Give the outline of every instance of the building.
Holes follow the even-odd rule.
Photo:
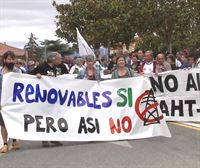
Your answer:
[[[18,59],[19,58],[26,60],[25,59],[27,58],[27,54],[26,50],[17,48],[6,44],[7,43],[0,43],[0,59],[1,57],[5,52],[9,50],[9,51],[13,51]]]

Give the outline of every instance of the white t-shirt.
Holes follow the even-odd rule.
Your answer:
[[[154,73],[154,63],[152,62],[146,62],[143,67],[143,73],[146,74]]]
[[[176,58],[175,63],[176,67],[179,68],[181,67],[182,63],[178,60]]]
[[[72,66],[69,72],[69,74],[74,74],[74,71],[77,69],[79,73],[81,69],[83,69],[84,66],[80,67],[76,64],[73,66]]]

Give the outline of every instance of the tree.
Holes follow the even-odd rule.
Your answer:
[[[42,47],[41,47],[43,51],[43,56],[44,60],[46,58],[46,54],[49,52],[54,52],[52,51],[61,52],[69,50],[69,45],[67,44],[62,43],[61,40],[57,39],[59,40],[46,40],[48,39],[45,40],[40,42],[40,43]]]
[[[62,4],[58,5],[54,0],[53,6],[54,5],[59,13],[56,17],[57,21],[57,28],[56,32],[59,37],[64,38],[70,41],[76,41],[76,35],[75,28],[77,27],[86,39],[89,44],[101,43],[105,45],[113,45],[120,42],[124,43],[128,46],[136,32],[143,37],[143,42],[138,46],[149,48],[147,49],[162,50],[167,50],[172,53],[173,48],[177,50],[181,49],[189,45],[190,47],[198,44],[199,39],[195,35],[199,34],[199,7],[200,2],[197,0],[154,0],[156,1],[148,0],[106,0],[102,1],[96,0],[71,0],[71,4]]]
[[[186,0],[160,0],[154,1],[149,0],[145,1],[141,1],[141,13],[143,10],[143,15],[145,18],[145,22],[143,32],[140,33],[142,34],[145,44],[145,38],[149,39],[149,37],[153,37],[152,40],[158,41],[158,50],[162,48],[166,50],[171,53],[174,45],[174,48],[180,49],[187,45],[188,45],[188,40],[190,39],[191,41],[191,25],[193,18],[193,12],[191,4]],[[153,41],[149,44],[156,43]],[[148,39],[147,42],[149,42]]]
[[[47,40],[41,41],[41,45],[45,48],[46,46],[46,50],[47,52],[54,51],[60,52],[64,50],[68,50],[69,47],[68,44],[65,44],[60,41],[62,40],[57,39],[59,40],[49,40],[45,39]]]
[[[127,26],[124,30],[125,23],[127,20],[126,14],[124,14],[124,2],[119,0],[108,0],[100,1],[94,0],[96,1],[90,0],[73,0],[71,5],[69,4],[63,4],[59,5],[54,2],[54,6],[55,6],[60,15],[56,16],[57,22],[57,28],[56,32],[59,37],[65,38],[69,41],[76,42],[76,33],[75,28],[77,27],[81,33],[86,39],[88,43],[93,45],[96,43],[100,43],[104,45],[104,46],[108,46],[114,44],[118,42],[124,42],[128,43],[131,41],[131,37],[129,33],[131,26]]]
[[[29,38],[29,42],[24,46],[24,49],[28,51],[28,53],[29,59],[38,60],[39,60],[41,55],[39,54],[41,54],[41,50],[39,46],[36,41],[37,39],[33,33],[31,33]]]
[[[190,32],[191,38],[193,40],[190,40],[191,46],[192,49],[196,49],[200,50],[200,12],[199,14],[200,8],[200,1],[198,0],[190,0],[191,10],[193,11],[192,16],[193,18],[191,22],[191,34]]]

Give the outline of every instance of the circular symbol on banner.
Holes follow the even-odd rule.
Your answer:
[[[136,113],[141,120],[144,121],[144,125],[147,125],[159,123],[161,122],[159,121],[163,119],[163,115],[161,115],[159,116],[158,108],[157,110],[158,103],[155,99],[155,98],[154,94],[152,90],[147,90],[139,96],[136,101],[135,106]]]

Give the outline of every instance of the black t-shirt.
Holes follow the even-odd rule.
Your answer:
[[[113,67],[117,66],[115,65],[117,64],[112,61],[111,60],[108,66],[108,70],[112,70],[113,68]]]
[[[65,65],[62,63],[63,64],[59,64],[56,68],[55,66],[57,74],[58,75],[68,74],[69,73]]]
[[[39,73],[42,75],[52,76],[56,76],[64,74],[67,74],[68,72],[68,71],[65,65],[63,64],[61,64],[56,67],[54,67],[56,66],[52,67],[45,62],[46,63],[42,63],[44,64],[38,66],[30,72],[30,74],[35,75]]]

